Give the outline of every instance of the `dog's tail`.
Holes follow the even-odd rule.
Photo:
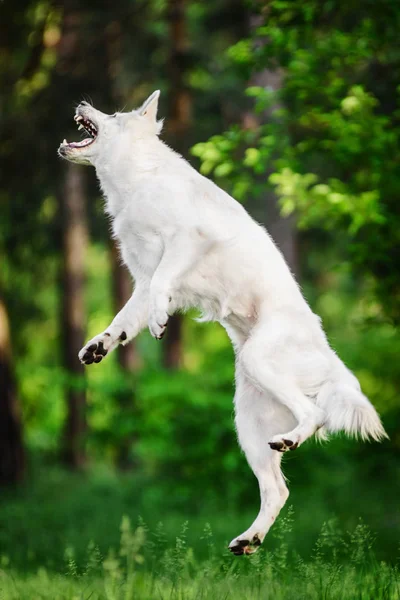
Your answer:
[[[324,425],[317,433],[317,437],[324,439],[326,437],[324,429],[328,432],[337,432],[343,430],[350,436],[359,437],[363,440],[369,440],[380,441],[388,436],[384,429],[378,414],[373,406],[362,392],[347,383],[333,382],[326,382],[321,388],[316,399],[316,404],[325,412],[326,418]]]

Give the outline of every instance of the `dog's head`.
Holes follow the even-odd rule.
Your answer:
[[[115,144],[120,143],[124,144],[124,140],[137,139],[160,134],[163,122],[158,122],[156,118],[157,114],[158,100],[160,93],[158,89],[147,99],[139,109],[128,113],[117,113],[110,115],[101,112],[86,102],[82,102],[76,109],[74,119],[79,129],[85,131],[89,136],[78,142],[68,142],[64,140],[57,151],[61,157],[76,163],[95,165],[97,159],[105,152],[109,152]]]

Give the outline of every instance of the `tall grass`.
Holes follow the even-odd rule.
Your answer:
[[[111,548],[104,557],[95,543],[90,541],[83,564],[77,564],[72,546],[65,549],[65,566],[59,574],[40,566],[34,573],[23,574],[13,568],[6,556],[1,557],[0,584],[0,598],[6,600],[168,600],[221,600],[239,598],[243,600],[288,600],[294,598],[298,600],[400,600],[400,575],[398,558],[391,563],[377,562],[374,552],[375,538],[361,521],[351,533],[342,533],[334,520],[325,523],[310,556],[304,557],[297,554],[293,526],[293,515],[290,509],[286,517],[279,520],[271,534],[276,542],[273,550],[269,550],[268,543],[252,556],[234,557],[228,551],[215,544],[211,527],[206,524],[201,541],[204,558],[200,559],[188,543],[188,526],[185,522],[176,536],[175,542],[171,546],[161,523],[151,532],[142,520],[134,528],[128,516],[121,519],[119,547]]]

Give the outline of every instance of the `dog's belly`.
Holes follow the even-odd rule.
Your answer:
[[[196,307],[202,312],[204,321],[219,321],[223,326],[227,325],[247,336],[257,319],[257,293],[250,281],[246,280],[242,273],[237,273],[231,268],[226,267],[223,263],[222,256],[210,254],[194,270],[187,275],[180,287],[180,307]]]

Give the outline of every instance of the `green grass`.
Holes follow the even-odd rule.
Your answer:
[[[400,600],[399,552],[381,552],[387,542],[384,527],[376,538],[361,520],[349,529],[344,517],[323,519],[316,504],[298,497],[295,514],[289,506],[272,529],[258,553],[249,557],[233,557],[226,548],[229,539],[243,530],[254,516],[257,498],[253,507],[247,505],[234,511],[228,502],[225,507],[201,496],[201,490],[195,490],[199,500],[196,504],[192,497],[172,495],[173,485],[166,487],[138,475],[120,475],[101,469],[84,475],[75,475],[41,466],[41,474],[16,491],[3,493],[0,502],[0,600],[83,600],[176,599],[180,600],[269,599],[279,600],[298,599]],[[313,530],[308,527],[313,518],[315,522]]]
[[[239,598],[252,600],[263,599],[286,600],[291,597],[298,599],[343,599],[378,600],[400,598],[400,573],[397,566],[382,562],[378,564],[374,557],[371,534],[361,522],[352,534],[341,538],[332,523],[325,524],[310,557],[306,560],[297,554],[293,542],[291,513],[276,526],[273,536],[278,543],[273,551],[261,547],[257,554],[249,557],[234,557],[216,545],[210,527],[206,525],[201,541],[208,556],[200,560],[188,543],[186,523],[171,546],[161,525],[152,533],[143,523],[134,529],[129,519],[124,516],[120,529],[120,544],[103,556],[94,542],[89,545],[85,562],[78,566],[72,548],[66,548],[64,570],[58,573],[39,566],[34,573],[23,574],[14,570],[3,556],[0,577],[0,598],[10,600],[89,600],[178,599],[182,600]]]

